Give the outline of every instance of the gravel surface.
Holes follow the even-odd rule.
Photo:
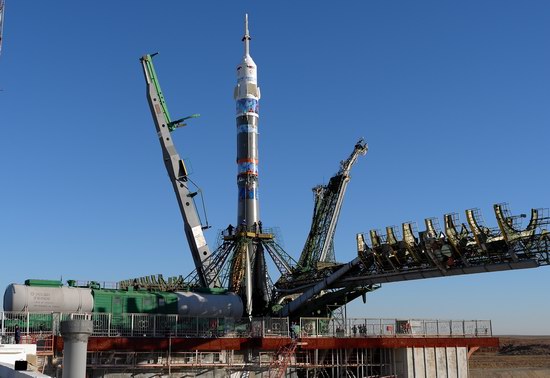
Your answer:
[[[550,377],[550,336],[501,336],[500,339],[500,348],[497,350],[487,350],[481,349],[472,355],[469,362],[470,370],[470,376],[473,378],[531,378]]]

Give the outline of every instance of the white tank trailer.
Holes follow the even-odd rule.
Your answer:
[[[103,289],[94,289],[62,286],[58,287],[48,287],[11,284],[5,289],[3,306],[5,311],[26,312],[52,312],[75,313],[89,313],[94,312],[94,295],[101,293]],[[189,317],[215,317],[240,318],[243,314],[243,304],[241,298],[234,293],[218,294],[213,294],[194,292],[177,292],[169,294],[177,296],[177,313],[182,316]]]

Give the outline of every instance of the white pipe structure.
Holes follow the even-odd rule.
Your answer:
[[[89,336],[93,333],[93,323],[91,320],[83,319],[75,319],[73,320],[62,321],[60,324],[60,331],[64,341],[63,358],[63,371],[62,378],[86,378],[87,345]]]
[[[329,276],[325,278],[312,287],[307,290],[298,297],[286,305],[281,311],[282,317],[287,317],[313,297],[321,292],[321,291],[326,289],[337,280],[345,274],[355,266],[359,264],[361,261],[359,257],[357,257],[353,260],[345,264]]]

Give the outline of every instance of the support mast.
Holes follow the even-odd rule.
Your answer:
[[[185,232],[197,272],[200,285],[204,287],[215,287],[217,273],[208,267],[211,254],[203,232],[208,227],[202,225],[193,199],[198,193],[189,189],[189,181],[186,168],[176,149],[170,133],[177,128],[187,125],[183,122],[189,118],[193,118],[197,115],[172,121],[155,72],[152,60],[153,55],[144,55],[141,60],[147,85],[147,96],[163,155],[163,159],[175,193],[183,219]]]

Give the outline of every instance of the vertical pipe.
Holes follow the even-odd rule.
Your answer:
[[[168,362],[168,372],[170,378],[171,376],[171,338],[172,338],[170,333],[169,338],[168,356],[167,364]]]
[[[85,378],[86,370],[87,344],[89,336],[92,334],[93,328],[93,323],[91,320],[83,319],[74,319],[74,320],[61,321],[60,330],[64,341],[63,358],[63,378]]]

